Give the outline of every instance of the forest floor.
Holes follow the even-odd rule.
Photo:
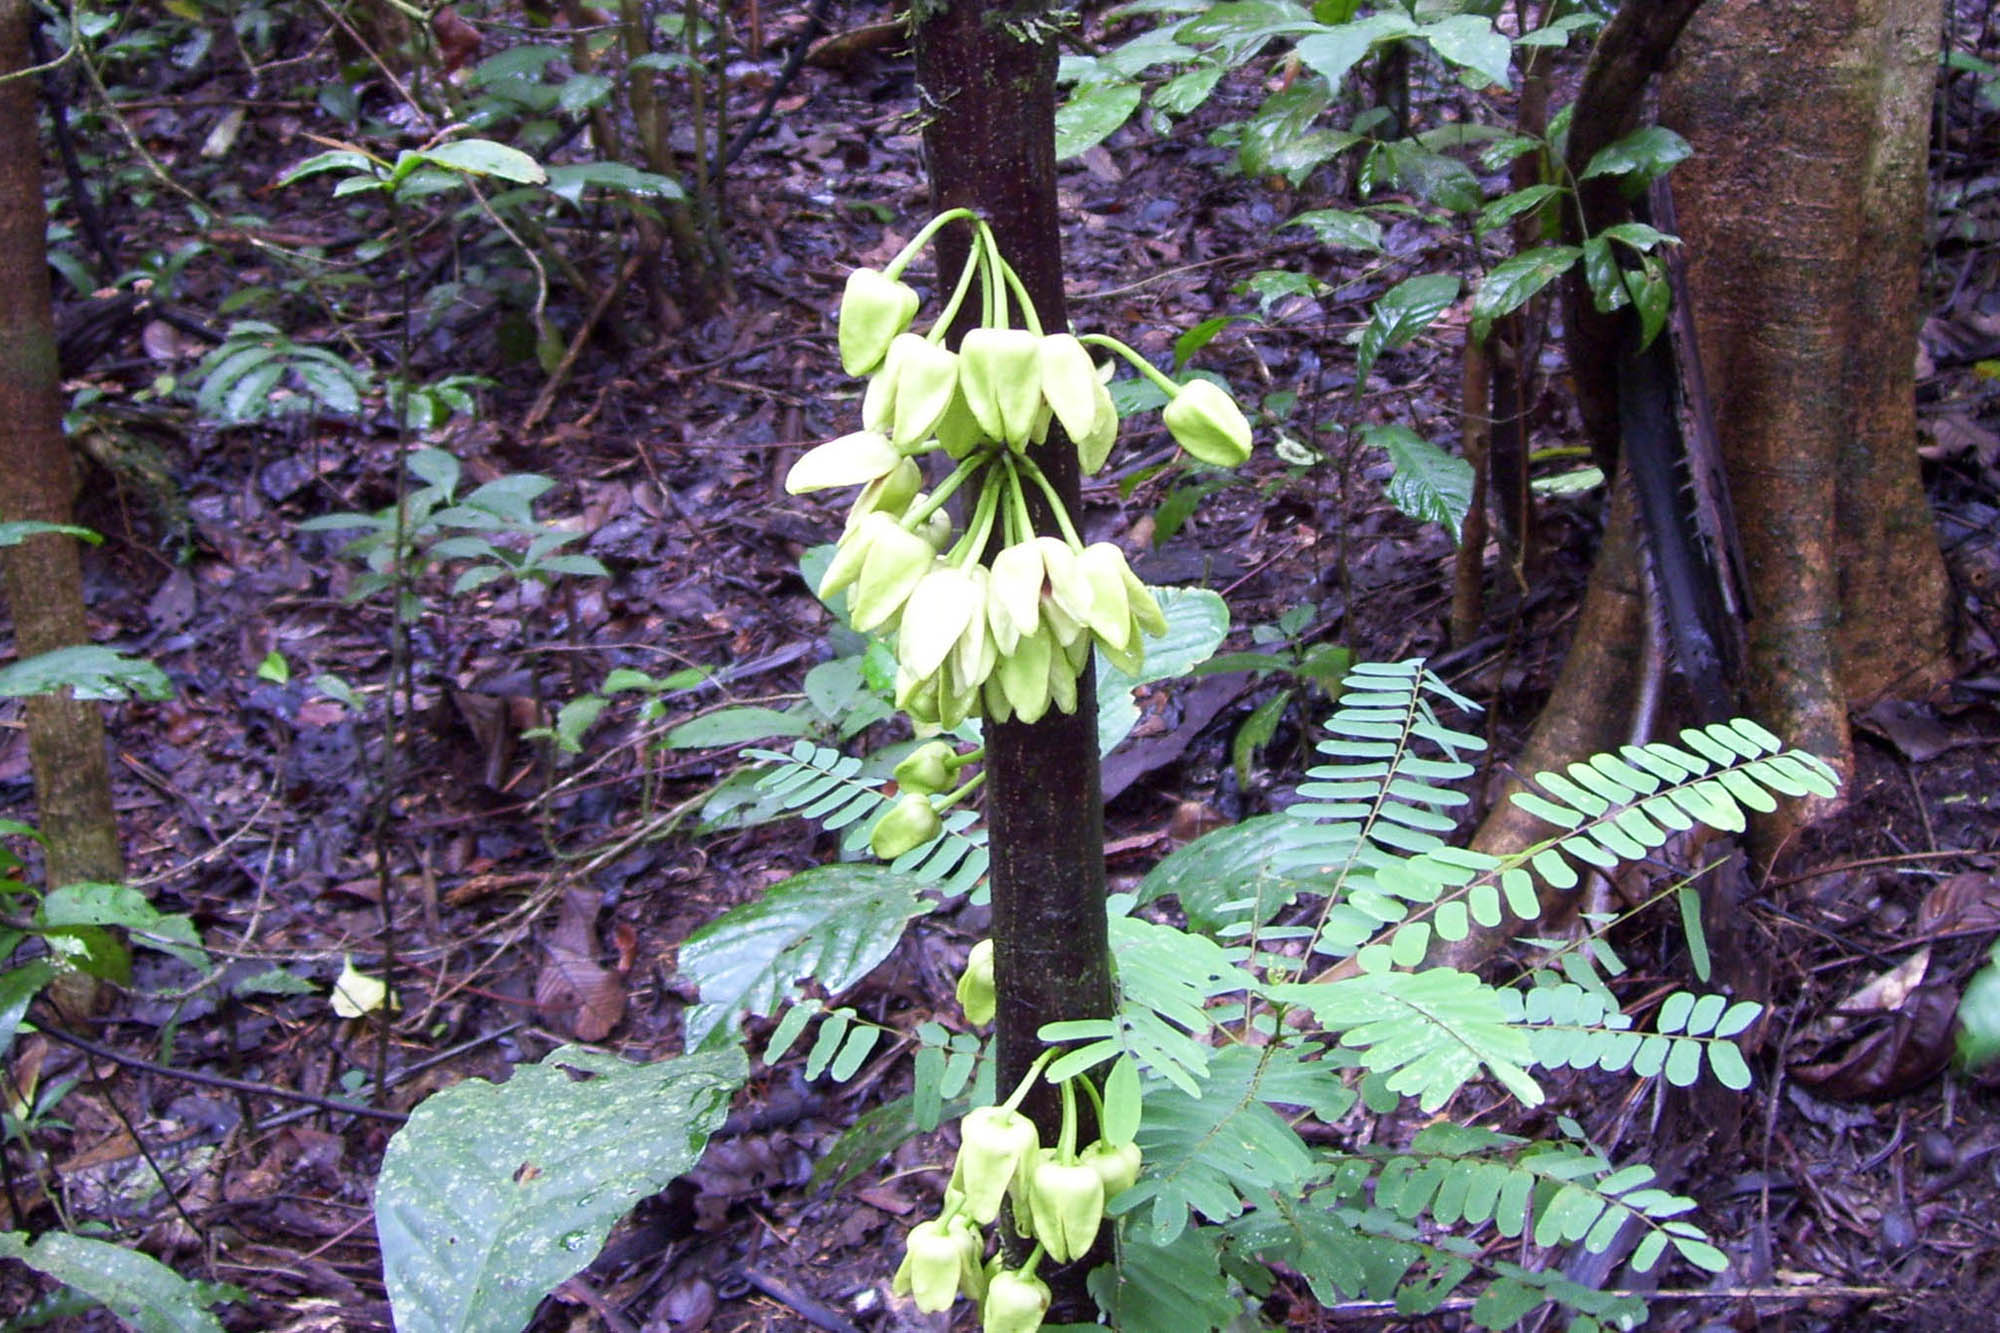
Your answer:
[[[667,729],[732,704],[785,705],[828,648],[829,619],[797,572],[801,552],[838,532],[839,511],[780,487],[802,446],[851,430],[859,399],[833,353],[831,316],[847,269],[886,261],[928,213],[909,61],[890,45],[805,73],[725,183],[736,298],[715,315],[665,331],[633,300],[619,304],[543,423],[522,428],[543,376],[507,344],[497,298],[469,285],[435,307],[417,369],[493,376],[481,417],[428,435],[477,481],[529,471],[556,481],[540,512],[573,523],[613,577],[451,592],[448,571],[428,576],[412,634],[415,685],[386,837],[373,828],[392,635],[384,600],[348,597],[359,571],[338,533],[300,531],[302,520],[391,503],[402,448],[385,411],[366,422],[301,414],[282,429],[213,429],[135,394],[205,349],[132,331],[68,374],[128,407],[104,432],[153,446],[171,474],[172,498],[85,461],[78,518],[110,536],[86,561],[93,634],[159,664],[176,686],[171,701],[109,706],[130,874],[162,910],[190,913],[228,967],[224,983],[181,994],[185,973],[145,970],[88,1023],[98,1058],[37,1032],[16,1040],[7,1070],[16,1090],[76,1085],[9,1139],[10,1228],[85,1219],[195,1275],[244,1287],[230,1329],[388,1329],[370,1202],[390,1123],[221,1090],[136,1061],[337,1097],[377,1070],[379,1025],[336,1016],[325,994],[346,959],[377,971],[393,916],[398,964],[389,1107],[402,1111],[465,1077],[496,1078],[582,1036],[639,1062],[678,1054],[690,992],[675,951],[694,929],[834,850],[802,822],[702,833],[691,810],[736,767],[735,749],[664,749]],[[1946,1067],[1956,996],[2000,931],[2000,394],[1980,369],[2000,347],[2000,115],[1958,80],[1946,106],[1921,389],[1927,475],[1957,592],[1963,677],[1940,698],[1885,703],[1861,718],[1847,803],[1752,885],[1735,926],[1771,1000],[1753,1090],[1725,1106],[1559,1073],[1549,1109],[1574,1115],[1613,1155],[1642,1149],[1690,1194],[1733,1265],[1710,1284],[1666,1270],[1657,1328],[1988,1328],[2000,1290],[2000,1104],[1992,1087]],[[1457,437],[1462,315],[1385,357],[1357,407],[1347,338],[1390,282],[1460,261],[1449,231],[1398,221],[1366,264],[1278,225],[1301,208],[1342,203],[1334,183],[1307,194],[1235,175],[1206,129],[1262,94],[1247,83],[1162,140],[1129,127],[1060,176],[1073,318],[1165,362],[1179,333],[1218,312],[1243,313],[1196,361],[1252,391],[1295,390],[1295,423],[1400,422],[1446,445]],[[1224,591],[1237,632],[1307,605],[1302,637],[1384,661],[1424,655],[1487,711],[1477,721],[1502,759],[1517,747],[1559,667],[1598,527],[1599,490],[1540,496],[1534,520],[1542,554],[1523,585],[1490,552],[1483,636],[1447,645],[1453,545],[1386,502],[1380,458],[1299,424],[1328,461],[1293,467],[1268,446],[1156,548],[1171,477],[1138,478],[1170,445],[1143,430],[1085,494],[1085,536],[1119,542],[1148,581]],[[799,1051],[752,1080],[697,1172],[637,1209],[595,1264],[545,1302],[536,1329],[946,1329],[886,1291],[904,1230],[934,1207],[949,1144],[912,1138],[848,1191],[815,1192],[810,1172],[861,1115],[908,1089],[907,1059],[883,1058],[848,1084],[806,1083]],[[1241,673],[1147,687],[1138,734],[1107,766],[1110,875],[1124,887],[1197,831],[1280,806],[1305,757],[1312,709],[1295,705],[1244,786],[1231,769],[1232,734],[1278,684]],[[253,108],[225,172],[195,152],[244,88],[226,61],[127,114],[161,160],[256,193],[270,231],[329,242],[367,219],[329,202],[325,181],[265,188],[311,151],[295,111]],[[943,1009],[984,910],[960,905],[930,917],[843,1003],[903,1031]],[[718,669],[651,719],[615,703],[569,758],[520,739],[520,730],[622,666],[660,676],[691,665]],[[217,238],[181,275],[175,300],[214,318],[236,288],[274,281],[253,250]],[[1263,1312],[1283,1328],[1406,1327],[1379,1307],[1326,1310],[1285,1282]],[[182,211],[106,190],[107,213],[132,250],[172,250]],[[1642,923],[1621,939],[1633,995],[1675,977],[1674,929]],[[0,814],[33,818],[25,737],[11,703],[0,739]],[[1530,426],[1538,450],[1579,438],[1552,348]],[[1314,272],[1326,291],[1259,304],[1238,285],[1273,267]],[[617,232],[574,232],[575,261],[600,284],[618,281]],[[420,237],[419,262],[439,275],[476,256],[465,228]],[[233,997],[228,984],[279,966],[315,984],[312,994]],[[783,56],[741,65],[737,95],[747,110]],[[0,1275],[0,1315],[19,1312],[34,1288],[21,1269]],[[379,355],[393,349],[393,284],[382,283]],[[301,343],[337,330],[290,326]]]

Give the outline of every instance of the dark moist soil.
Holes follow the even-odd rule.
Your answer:
[[[329,1095],[377,1068],[377,1028],[334,1016],[323,995],[346,959],[381,966],[385,890],[395,919],[400,1010],[388,1058],[397,1110],[468,1076],[495,1079],[581,1035],[640,1062],[676,1055],[690,991],[674,958],[690,931],[833,850],[800,823],[696,837],[691,810],[735,765],[733,753],[660,750],[665,728],[726,704],[783,703],[827,648],[828,620],[796,571],[801,551],[838,531],[837,506],[785,496],[778,482],[803,445],[849,430],[859,403],[833,356],[830,318],[847,268],[886,261],[928,213],[908,59],[894,41],[804,73],[726,185],[737,299],[712,317],[661,328],[633,285],[539,427],[521,428],[543,379],[504,347],[509,316],[475,285],[418,344],[419,374],[489,373],[482,420],[435,433],[475,482],[527,470],[556,479],[542,512],[577,517],[613,579],[454,596],[433,576],[411,637],[416,681],[385,838],[374,833],[390,635],[381,599],[354,602],[340,535],[299,531],[302,519],[391,502],[399,447],[387,419],[298,418],[285,430],[198,429],[185,409],[131,401],[176,355],[116,326],[68,374],[130,407],[100,414],[97,437],[163,465],[164,488],[131,467],[80,461],[79,517],[111,538],[86,556],[93,635],[158,662],[176,686],[171,701],[109,706],[131,876],[163,911],[191,913],[233,982],[282,965],[320,993],[233,999],[141,954],[137,982],[88,1023],[91,1039],[127,1058]],[[1863,717],[1847,804],[1756,879],[1734,865],[1736,959],[1768,1002],[1751,1094],[1684,1097],[1621,1079],[1552,1076],[1552,1102],[1614,1156],[1644,1156],[1693,1196],[1733,1266],[1713,1282],[1668,1266],[1658,1328],[1980,1329],[2000,1297],[2000,1124],[1991,1087],[1944,1068],[1956,996],[2000,930],[2000,651],[2000,416],[1986,368],[2000,349],[1996,113],[1959,77],[1948,92],[1923,390],[1927,469],[1960,602],[1962,679],[1938,700],[1884,704]],[[1277,224],[1304,207],[1354,202],[1333,179],[1302,192],[1236,176],[1206,130],[1262,97],[1246,80],[1162,140],[1129,128],[1061,173],[1074,319],[1166,362],[1180,333],[1215,312],[1256,313],[1238,286],[1264,268],[1310,271],[1329,285],[1225,330],[1196,359],[1250,393],[1292,389],[1298,406],[1247,467],[1156,548],[1171,443],[1144,417],[1085,496],[1085,535],[1120,542],[1149,581],[1224,591],[1240,630],[1311,602],[1310,640],[1344,640],[1366,659],[1424,656],[1488,708],[1482,721],[1502,757],[1516,748],[1560,662],[1596,531],[1596,492],[1538,501],[1547,556],[1525,589],[1491,559],[1484,637],[1446,653],[1451,541],[1383,500],[1384,462],[1327,427],[1399,421],[1448,446],[1456,434],[1461,316],[1384,357],[1357,414],[1347,339],[1391,282],[1461,262],[1448,231],[1394,221],[1386,261],[1330,251]],[[132,1069],[31,1034],[8,1057],[14,1088],[79,1083],[8,1152],[11,1227],[87,1223],[250,1296],[222,1316],[232,1330],[388,1328],[369,1203],[389,1125]],[[906,1060],[885,1056],[847,1084],[805,1082],[798,1053],[754,1078],[697,1172],[639,1208],[592,1267],[545,1302],[536,1329],[945,1329],[886,1293],[904,1229],[934,1208],[951,1145],[940,1135],[912,1139],[831,1197],[809,1188],[811,1170],[859,1116],[906,1090]],[[1235,676],[1148,688],[1132,746],[1107,766],[1114,888],[1202,829],[1274,807],[1306,758],[1310,710],[1293,709],[1244,787],[1230,770],[1231,735],[1276,683]],[[950,986],[983,913],[963,906],[929,919],[842,1001],[898,1029],[954,1010]],[[622,665],[662,676],[689,664],[721,671],[647,721],[626,701],[606,711],[581,756],[553,759],[518,733]],[[241,78],[225,66],[209,85],[171,85],[132,120],[151,148],[205,189],[224,178],[194,155]],[[269,180],[313,150],[293,111],[253,105],[235,178]],[[252,247],[224,242],[187,269],[177,299],[197,313],[272,275]],[[259,193],[271,231],[328,241],[369,222],[307,186]],[[1635,1000],[1680,984],[1687,972],[1671,924],[1644,922],[1618,937]],[[1264,1312],[1287,1329],[1407,1325],[1379,1306],[1326,1311],[1284,1278]],[[130,249],[165,245],[182,212],[97,189]],[[10,704],[0,766],[7,815],[33,816],[19,706]],[[1578,438],[1553,351],[1531,429],[1537,449]],[[609,218],[572,253],[593,283],[617,281],[624,235]],[[735,71],[739,124],[782,60],[777,46]],[[1330,451],[1326,463],[1295,470],[1267,444],[1282,433]],[[432,274],[458,272],[442,228],[417,244]],[[1672,881],[1665,867],[1615,886],[1633,901]],[[0,1280],[8,1312],[36,1291],[18,1268]],[[552,310],[573,329],[585,303],[559,286]],[[1548,1111],[1500,1113],[1499,1128],[1546,1128]],[[324,672],[354,689],[351,708],[314,683]],[[381,282],[382,328],[397,328],[393,282]],[[836,5],[842,32],[879,16]],[[1460,1327],[1462,1303],[1420,1326]],[[259,677],[274,652],[290,678]]]

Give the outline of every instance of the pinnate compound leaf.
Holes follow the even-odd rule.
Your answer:
[[[375,1210],[385,1276],[397,1327],[405,1333],[464,1332],[525,1328],[542,1296],[592,1261],[613,1224],[638,1201],[692,1169],[747,1073],[747,1058],[738,1046],[639,1066],[584,1047],[563,1047],[539,1064],[519,1066],[504,1085],[469,1079],[422,1102],[387,1147],[376,1189]]]
[[[234,1289],[203,1290],[157,1260],[138,1251],[104,1241],[53,1230],[31,1240],[25,1232],[0,1232],[0,1257],[16,1260],[102,1303],[122,1322],[141,1333],[221,1333],[221,1325],[205,1306],[236,1295]]]
[[[1110,1314],[1112,1326],[1130,1329],[1173,1329],[1180,1333],[1195,1333],[1227,1327],[1242,1314],[1233,1281],[1220,1268],[1221,1232],[1190,1228],[1163,1245],[1135,1244],[1124,1247],[1120,1263],[1100,1266],[1088,1277],[1089,1287],[1099,1306]]]
[[[895,947],[908,921],[932,911],[932,904],[919,896],[920,881],[877,865],[834,864],[811,868],[768,889],[762,898],[732,909],[694,933],[679,950],[681,971],[699,986],[700,1002],[686,1013],[688,1050],[701,1046],[717,1028],[742,1015],[770,1016],[801,979],[814,978],[830,994],[838,993],[867,974]]]

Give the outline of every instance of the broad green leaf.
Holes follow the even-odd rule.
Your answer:
[[[1292,821],[1282,814],[1266,814],[1210,832],[1163,857],[1139,884],[1136,896],[1141,904],[1169,895],[1175,897],[1192,930],[1210,935],[1232,922],[1248,920],[1260,925],[1314,882],[1284,875],[1276,868],[1275,856],[1291,845]]]
[[[1655,125],[1641,128],[1598,151],[1581,174],[1580,180],[1598,176],[1632,174],[1642,181],[1649,181],[1663,174],[1693,153],[1687,141],[1673,131],[1662,126]]]
[[[1475,223],[1475,234],[1482,236],[1541,206],[1551,197],[1561,193],[1560,187],[1549,184],[1535,184],[1513,192],[1493,201],[1482,208]]]
[[[310,176],[330,171],[344,171],[373,179],[380,165],[361,152],[345,150],[332,150],[313,155],[289,170],[275,183],[280,188]]]
[[[670,748],[691,749],[736,746],[775,736],[804,736],[811,728],[811,718],[761,707],[728,708],[670,729],[663,743]]]
[[[558,91],[557,109],[563,113],[573,115],[590,109],[603,103],[615,85],[610,78],[597,74],[577,74],[565,80]]]
[[[1293,48],[1301,63],[1323,78],[1331,89],[1338,90],[1349,71],[1378,43],[1415,34],[1419,29],[1413,21],[1401,13],[1390,12],[1378,14],[1321,30],[1299,40]]]
[[[1472,303],[1472,337],[1483,342],[1490,332],[1494,321],[1520,308],[1551,282],[1568,270],[1582,253],[1578,246],[1545,246],[1525,251],[1510,257],[1494,267],[1482,281]]]
[[[666,176],[645,172],[619,162],[589,162],[577,164],[563,164],[549,167],[547,184],[550,192],[570,203],[580,202],[586,189],[595,188],[624,194],[674,200],[685,198],[685,192],[678,182]]]
[[[1991,1064],[2000,1054],[2000,944],[1996,944],[1989,953],[1990,963],[1973,975],[1965,987],[1958,1007],[1957,1059],[1965,1069],[1977,1071]],[[1726,1018],[1721,1027],[1729,1027]]]
[[[872,864],[831,864],[808,869],[766,890],[760,898],[734,908],[695,932],[679,950],[680,969],[699,988],[700,1002],[686,1010],[686,1048],[699,1048],[719,1027],[744,1014],[767,1016],[805,979],[815,979],[828,995],[837,994],[870,972],[896,946],[908,921],[934,909],[919,893],[920,881]]]
[[[544,184],[548,178],[544,169],[534,158],[518,149],[488,140],[466,139],[445,144],[418,154],[424,161],[456,171],[474,175],[492,176],[522,184]]]
[[[164,673],[152,663],[128,657],[102,645],[89,644],[60,648],[0,667],[0,697],[23,697],[52,693],[67,686],[79,700],[122,700],[133,695],[158,702],[173,697],[172,685]]]
[[[116,926],[134,932],[136,942],[170,954],[193,967],[206,969],[208,957],[200,947],[198,933],[190,918],[184,914],[162,915],[139,890],[123,884],[77,882],[48,891],[37,914],[41,923],[54,927],[89,926]]]
[[[1307,211],[1289,220],[1284,227],[1299,226],[1309,229],[1321,243],[1337,247],[1377,252],[1382,248],[1382,227],[1374,219],[1355,212],[1333,209]]]
[[[25,1015],[26,1009],[45,984],[56,975],[56,966],[46,958],[37,958],[0,971],[0,1057],[7,1053]],[[13,938],[21,938],[17,932]]]
[[[1139,677],[1129,676],[1099,655],[1097,663],[1100,753],[1110,753],[1130,732],[1140,716],[1132,693],[1141,685],[1182,675],[1210,656],[1228,633],[1229,611],[1223,599],[1211,590],[1164,587],[1153,590],[1168,627],[1164,635],[1144,637],[1145,663]]]
[[[1159,87],[1152,95],[1152,106],[1170,115],[1187,115],[1204,103],[1227,70],[1220,64],[1205,63],[1186,70]]]
[[[61,524],[30,520],[8,522],[0,522],[0,548],[17,545],[31,536],[46,533],[69,535],[94,545],[102,545],[103,537],[91,529],[69,524]]]
[[[206,1307],[220,1299],[239,1299],[241,1294],[236,1288],[199,1288],[159,1261],[136,1250],[104,1241],[52,1230],[32,1240],[23,1232],[0,1232],[0,1257],[16,1260],[100,1302],[122,1322],[141,1333],[221,1333],[222,1326]]]
[[[1459,296],[1461,285],[1457,275],[1439,273],[1419,275],[1396,285],[1375,303],[1370,320],[1357,345],[1356,384],[1362,386],[1381,351],[1402,346],[1437,319]]]
[[[1077,156],[1102,141],[1125,123],[1140,103],[1142,92],[1140,85],[1130,82],[1092,84],[1080,89],[1057,111],[1055,120],[1056,158],[1061,161]]]
[[[1512,44],[1507,36],[1495,30],[1492,19],[1476,14],[1465,13],[1453,15],[1419,29],[1418,33],[1444,60],[1480,76],[1480,81],[1465,80],[1472,87],[1495,85],[1509,87]]]
[[[747,1073],[747,1058],[737,1046],[638,1066],[585,1047],[563,1047],[538,1064],[518,1066],[504,1085],[471,1078],[422,1102],[387,1146],[376,1188],[375,1213],[385,1280],[398,1329],[406,1333],[472,1333],[525,1327],[543,1296],[592,1261],[613,1224],[635,1204],[693,1168]]]
[[[1465,459],[1449,454],[1400,424],[1370,424],[1361,430],[1362,441],[1386,451],[1395,469],[1387,488],[1387,495],[1399,511],[1422,522],[1441,524],[1457,540],[1471,503],[1473,468]]]
[[[1585,277],[1593,296],[1593,304],[1599,313],[1609,313],[1629,303],[1630,295],[1625,286],[1624,275],[1609,240],[1600,235],[1587,238],[1582,247]]]

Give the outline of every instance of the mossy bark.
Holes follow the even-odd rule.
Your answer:
[[[999,1087],[1011,1090],[1043,1047],[1037,1031],[1049,1022],[1110,1016],[1111,1007],[1094,671],[1078,680],[1079,708],[1072,714],[1052,713],[1034,725],[988,723],[986,811],[992,850],[991,884],[998,1007]],[[1054,13],[1041,4],[985,5],[961,1],[942,8],[919,8],[915,42],[934,210],[972,207],[988,221],[1048,331],[1066,328],[1054,148],[1056,50],[1047,38]],[[1095,1318],[1082,1281],[1095,1256],[1066,1267],[1042,1266],[1056,1296],[1049,1322]],[[1071,513],[1079,512],[1079,477],[1075,455],[1055,428],[1037,459]],[[1024,1106],[1050,1143],[1061,1119],[1055,1090],[1043,1084]],[[966,251],[963,231],[950,229],[938,248],[944,273],[956,273]],[[1050,517],[1037,506],[1037,529],[1054,533]]]
[[[0,477],[0,520],[70,523],[74,483],[70,453],[62,432],[59,369],[48,275],[34,80],[16,77],[0,82]],[[66,690],[26,701],[29,749],[49,885],[122,879],[123,863],[112,806],[102,713],[96,704],[75,700]],[[0,552],[18,657],[89,642],[76,540],[68,536],[41,534]],[[25,0],[0,0],[0,73],[26,69],[31,11]],[[70,993],[67,1007],[75,1008],[83,996]]]

